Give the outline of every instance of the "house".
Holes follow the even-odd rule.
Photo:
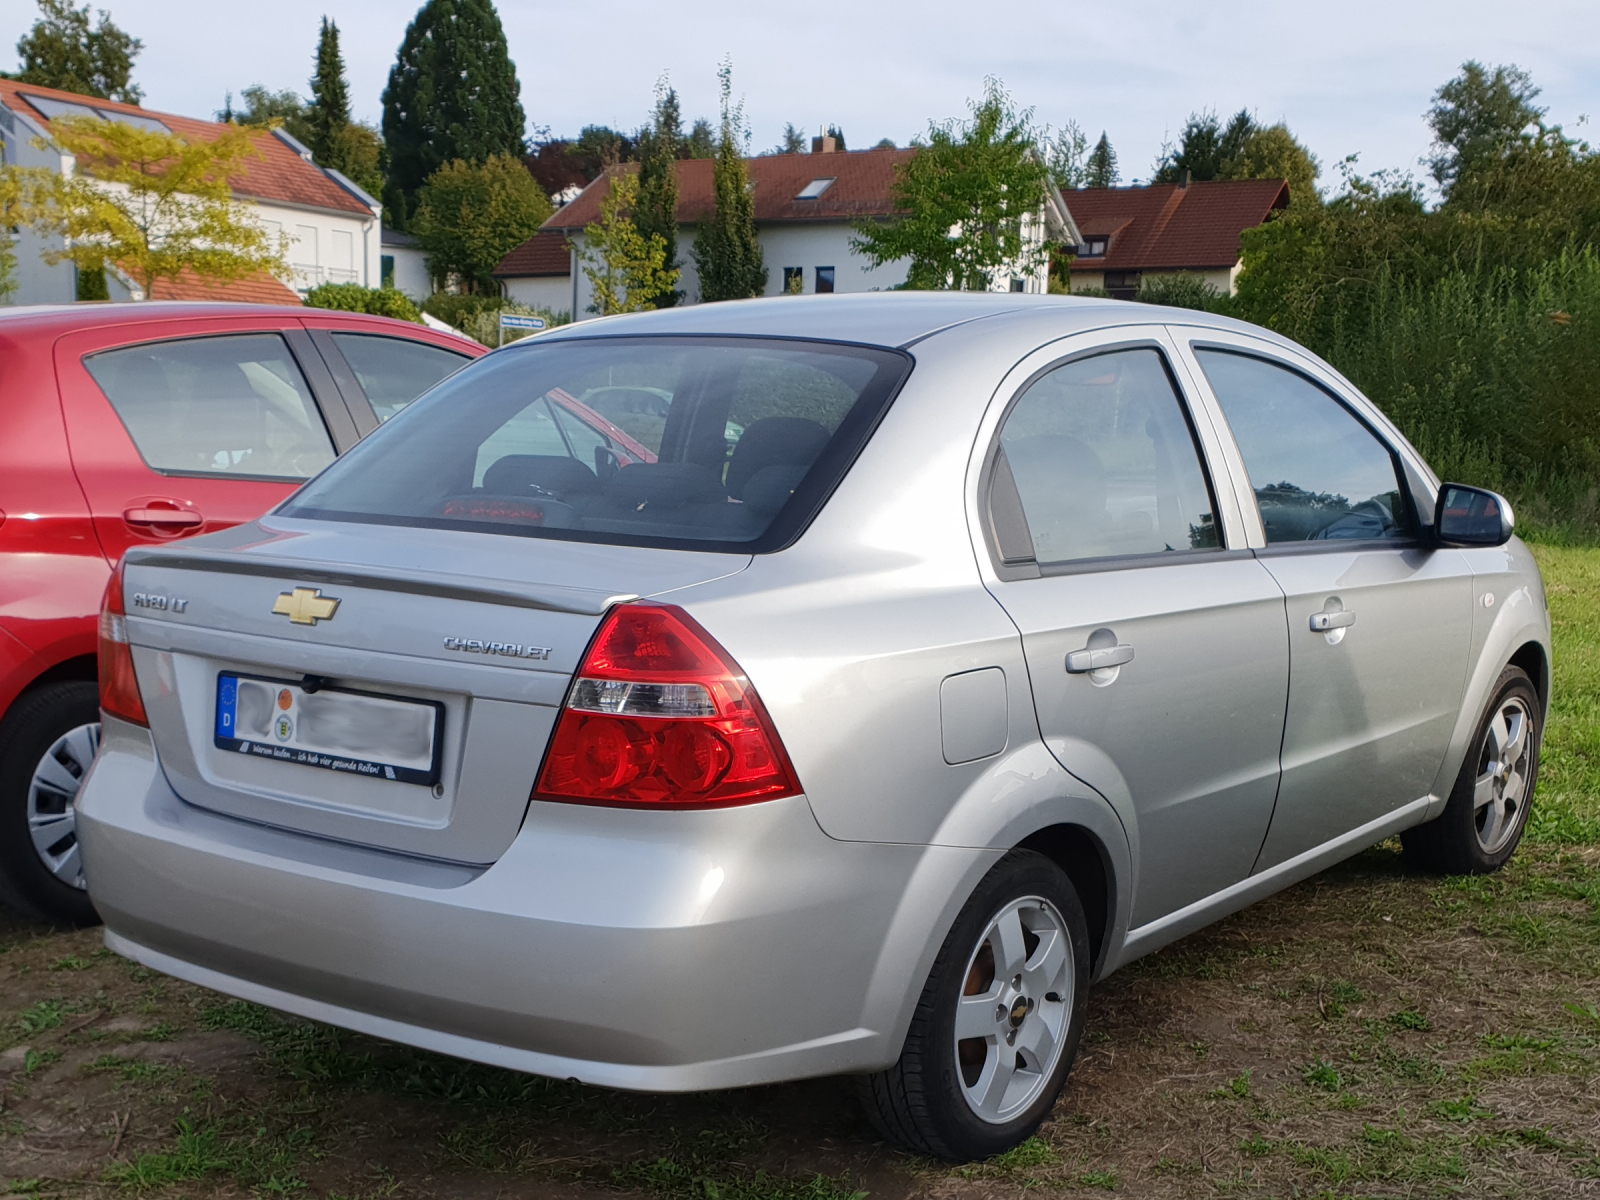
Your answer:
[[[914,149],[835,150],[833,137],[814,139],[812,154],[765,155],[745,160],[754,199],[756,229],[769,275],[764,294],[850,292],[891,289],[905,282],[908,263],[890,263],[875,268],[851,246],[856,222],[896,216],[893,194],[896,167],[918,152]],[[511,297],[541,307],[587,316],[593,293],[579,262],[585,227],[597,220],[614,172],[638,170],[634,164],[610,168],[546,221],[538,234],[506,256],[495,272]],[[678,161],[678,260],[683,273],[678,286],[691,304],[700,298],[692,251],[696,227],[714,211],[713,159]],[[1053,188],[1038,219],[1025,227],[1025,236],[1039,240],[1080,241],[1078,230],[1060,193]],[[1043,267],[1024,276],[997,279],[995,290],[1045,293],[1048,289],[1048,269]]]
[[[1102,289],[1115,299],[1133,299],[1143,279],[1152,276],[1186,273],[1199,274],[1221,293],[1232,294],[1236,289],[1243,231],[1260,225],[1289,204],[1288,184],[1282,179],[1196,182],[1138,187],[1075,190],[1065,194],[1081,233],[1069,270],[1071,291]]]
[[[376,287],[380,278],[380,203],[343,175],[316,165],[309,150],[283,130],[261,130],[251,136],[260,156],[250,159],[230,182],[236,198],[249,204],[270,233],[290,236],[288,285],[266,276],[229,283],[211,282],[189,274],[155,285],[154,299],[219,299],[299,303],[299,294],[323,282],[350,282]],[[48,123],[58,116],[84,116],[131,122],[150,128],[165,129],[191,140],[213,140],[229,126],[0,78],[0,145],[5,163],[70,172],[76,167],[71,156],[34,143],[48,140]],[[71,302],[77,297],[76,269],[69,261],[52,266],[45,262],[42,236],[24,230],[18,241],[18,287],[11,300],[20,304]],[[107,273],[112,299],[143,298],[140,287],[114,270]]]
[[[418,240],[414,235],[384,226],[381,231],[380,285],[398,289],[419,303],[427,299],[433,292],[432,278],[426,263],[426,256]]]

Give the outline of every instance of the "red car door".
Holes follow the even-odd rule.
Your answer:
[[[356,428],[307,332],[291,311],[281,319],[259,315],[112,326],[66,334],[55,343],[55,362],[73,464],[90,507],[95,530],[107,558],[115,562],[126,548],[229,527],[261,516],[357,440]]]

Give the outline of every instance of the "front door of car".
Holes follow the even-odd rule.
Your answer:
[[[977,498],[994,570],[988,586],[1021,630],[1039,723],[1045,742],[1067,770],[1105,795],[1124,816],[1137,864],[1133,926],[1142,925],[1194,903],[1248,876],[1269,824],[1277,783],[1289,664],[1282,593],[1247,548],[1232,486],[1207,470],[1218,443],[1208,416],[1187,405],[1164,333],[1153,327],[1145,338],[1074,339],[1022,366],[986,458]]]
[[[289,316],[277,328],[270,319],[174,322],[157,326],[115,326],[84,331],[61,338],[55,347],[56,368],[74,468],[90,505],[95,529],[107,558],[115,562],[126,548],[224,528],[259,517],[356,440],[348,411],[334,398],[325,410],[314,395],[307,374],[316,378],[324,395],[332,391],[325,367],[304,330]]]
[[[1233,437],[1256,499],[1266,539],[1259,558],[1285,593],[1289,628],[1290,681],[1279,798],[1257,869],[1266,869],[1375,821],[1428,794],[1440,769],[1463,695],[1472,624],[1472,580],[1462,553],[1425,545],[1403,461],[1359,410],[1337,394],[1335,381],[1316,379],[1313,364],[1289,362],[1252,338],[1210,339],[1189,347]]]

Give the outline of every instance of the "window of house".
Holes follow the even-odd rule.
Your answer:
[[[1234,436],[1257,499],[1268,543],[1337,540],[1406,538],[1412,532],[1393,455],[1374,433],[1335,397],[1297,372],[1255,357],[1218,350],[1197,350],[1196,354]]]
[[[1097,237],[1091,236],[1078,246],[1078,256],[1083,258],[1096,257],[1104,257],[1107,251],[1108,239],[1103,236]]]
[[[1035,560],[1042,564],[1116,556],[1220,548],[1212,500],[1196,444],[1177,391],[1160,353],[1139,347],[1067,362],[1031,384],[1008,414],[1000,436],[1003,461],[1023,510]]]
[[[815,290],[818,294],[835,292],[835,268],[831,266],[818,266],[816,270]]]
[[[1131,300],[1136,298],[1141,282],[1141,273],[1136,271],[1106,272],[1105,277],[1104,288],[1111,298],[1122,300]]]
[[[380,278],[382,287],[394,287],[395,260],[393,255],[381,255],[380,260]]]
[[[803,267],[783,267],[783,293],[788,294],[800,294],[803,290]]]
[[[304,379],[281,335],[264,333],[184,339],[108,350],[85,358],[85,365],[110,402],[148,466],[163,473],[236,475],[302,479],[317,474],[335,458],[331,441]]]
[[[1026,291],[1026,280],[1020,277],[1013,277],[1010,281],[1010,291],[1014,293],[1022,293]]]
[[[796,200],[816,200],[835,182],[836,177],[825,177],[811,180],[796,196]]]

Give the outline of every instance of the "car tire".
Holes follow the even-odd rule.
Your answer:
[[[1498,870],[1509,860],[1519,844],[1530,816],[1536,785],[1543,724],[1543,705],[1530,678],[1522,669],[1509,665],[1499,677],[1443,813],[1433,820],[1402,832],[1401,839],[1407,863],[1419,869],[1446,874],[1480,874]]]
[[[0,722],[0,900],[26,915],[52,923],[79,926],[98,924],[99,918],[80,879],[72,804],[99,740],[98,688],[92,681],[66,681],[40,686],[20,697]],[[34,825],[47,820],[55,843],[43,848],[36,846]]]
[[[858,1078],[858,1093],[868,1118],[888,1141],[913,1152],[953,1162],[981,1160],[1013,1148],[1034,1133],[1052,1109],[1068,1075],[1081,1038],[1090,969],[1089,941],[1083,909],[1071,880],[1054,862],[1035,852],[1016,849],[1003,856],[978,885],[943,944],[918,1001],[899,1060],[887,1070]],[[957,1022],[979,1036],[957,1039]]]

